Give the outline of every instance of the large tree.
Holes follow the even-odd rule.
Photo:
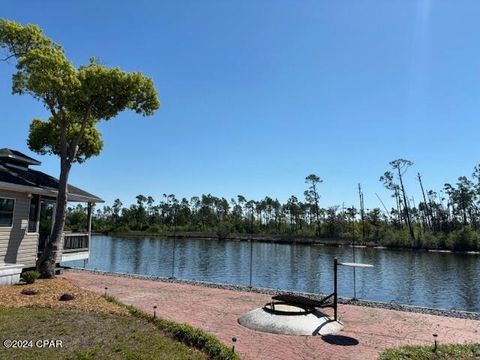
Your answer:
[[[311,206],[315,215],[316,226],[316,230],[317,236],[320,236],[320,212],[319,201],[320,197],[318,191],[318,187],[323,181],[320,177],[314,174],[309,174],[305,179],[305,183],[309,185],[308,189],[304,193],[305,199]]]
[[[127,108],[145,116],[153,114],[159,107],[159,100],[152,80],[137,72],[125,72],[118,68],[108,68],[92,58],[89,64],[77,67],[67,58],[62,47],[47,37],[38,26],[32,25],[23,26],[13,21],[0,19],[0,46],[5,52],[4,61],[12,60],[16,62],[16,70],[12,78],[12,93],[17,94],[28,94],[43,103],[49,114],[47,119],[34,119],[31,124],[28,139],[28,145],[31,150],[41,154],[56,154],[60,159],[60,171],[56,210],[53,228],[45,249],[38,261],[37,266],[44,278],[53,277],[58,252],[62,239],[66,213],[68,177],[73,163],[81,163],[91,157],[99,154],[103,146],[101,135],[96,126],[101,120],[110,120]]]
[[[395,198],[397,199],[398,213],[401,214],[401,206],[402,202],[400,198],[399,190],[400,190],[403,198],[403,207],[405,214],[406,221],[408,226],[411,239],[415,242],[415,237],[412,224],[409,204],[407,200],[407,196],[405,187],[403,181],[403,176],[409,167],[414,164],[410,160],[402,159],[392,160],[389,164],[392,166],[392,169],[397,172],[397,176],[399,180],[399,185],[394,183],[394,174],[388,170],[383,176],[380,177],[380,181],[382,181],[387,189],[393,190],[395,193]],[[419,246],[418,242],[416,245]]]

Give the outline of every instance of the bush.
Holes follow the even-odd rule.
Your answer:
[[[39,277],[40,279],[40,273],[37,271],[27,271],[21,274],[21,278],[24,282],[28,284],[33,284]]]
[[[429,231],[422,231],[417,234],[417,235],[420,245],[421,248],[428,249],[438,249],[440,244],[440,240],[438,235],[433,233]]]
[[[115,229],[114,230],[115,233],[127,233],[131,232],[131,230],[128,226],[122,225]]]
[[[216,232],[218,239],[223,240],[227,239],[230,235],[230,231],[229,229],[225,227],[218,228]]]
[[[399,229],[395,230],[391,229],[387,229],[384,234],[380,242],[383,245],[389,247],[403,248],[407,248],[414,247],[415,243],[414,245],[407,228],[403,229]]]
[[[449,244],[454,250],[459,251],[470,251],[478,249],[479,239],[479,235],[468,226],[466,226],[461,229],[454,231],[449,234],[448,239]]]

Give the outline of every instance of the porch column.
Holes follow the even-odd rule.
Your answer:
[[[87,231],[89,238],[89,245],[90,243],[91,232],[92,224],[92,217],[94,204],[90,202],[88,202],[87,209]]]
[[[87,205],[87,225],[88,245],[88,251],[89,255],[88,256],[90,257],[91,237],[92,219],[94,203],[88,202]],[[88,259],[84,259],[84,268],[86,268],[86,265],[88,261]]]

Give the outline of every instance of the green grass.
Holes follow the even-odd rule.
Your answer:
[[[210,359],[223,360],[235,360],[239,359],[238,355],[219,341],[219,340],[199,329],[193,327],[187,324],[180,324],[159,318],[153,318],[153,316],[142,311],[132,306],[123,304],[114,297],[106,295],[105,299],[118,305],[127,308],[130,314],[140,319],[151,322],[153,324],[160,330],[170,335],[177,340],[182,342],[188,346],[192,346],[206,353]]]
[[[480,344],[467,344],[463,345],[455,344],[438,345],[437,351],[433,353],[433,346],[406,346],[395,349],[389,349],[382,353],[379,360],[457,360],[480,359]]]
[[[112,315],[103,315],[84,312],[53,309],[18,308],[20,309],[0,309],[0,359],[43,359],[47,360],[62,359],[80,360],[99,359],[129,359],[133,360],[162,359],[208,359],[206,354],[176,340],[149,321],[143,318]],[[37,348],[15,349],[7,349],[3,344],[5,339],[32,340],[47,339],[62,340],[62,348]]]

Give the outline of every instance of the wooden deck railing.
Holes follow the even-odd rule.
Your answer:
[[[63,252],[65,252],[88,251],[89,245],[89,236],[88,234],[80,233],[70,233],[68,234],[64,234],[64,237]]]

